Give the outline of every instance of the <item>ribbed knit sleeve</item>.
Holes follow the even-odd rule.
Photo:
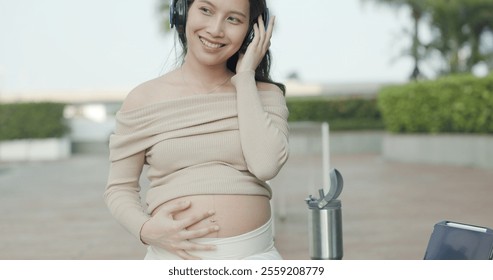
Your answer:
[[[140,240],[140,235],[141,229],[144,224],[150,217],[145,211],[141,202],[139,179],[143,168],[145,158],[144,151],[122,159],[111,161],[108,181],[104,195],[105,202],[111,213],[122,226],[133,235]]]
[[[271,179],[276,176],[288,158],[289,150],[288,138],[289,132],[287,119],[289,114],[284,97],[281,92],[274,92],[263,93],[263,98],[260,97],[256,84],[253,71],[239,73],[232,78],[232,83],[235,85],[237,93],[237,103],[238,119],[241,145],[249,171],[261,180],[266,181]],[[262,104],[263,100],[266,104]]]

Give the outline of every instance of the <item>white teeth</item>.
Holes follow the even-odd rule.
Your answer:
[[[219,48],[223,46],[223,44],[215,44],[208,41],[202,38],[200,38],[201,42],[206,46],[210,48]]]

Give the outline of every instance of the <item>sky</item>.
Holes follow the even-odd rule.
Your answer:
[[[0,93],[10,93],[19,91],[56,90],[129,90],[140,83],[161,75],[173,67],[176,55],[175,36],[163,34],[160,28],[160,18],[157,12],[157,0],[122,1],[114,0],[0,0]],[[296,72],[303,82],[328,84],[332,83],[391,82],[404,82],[411,71],[411,59],[399,57],[408,40],[401,34],[403,28],[410,25],[406,11],[398,11],[359,0],[267,0],[272,15],[276,15],[276,27],[272,42],[273,64],[272,75],[276,80],[284,81],[289,74]]]

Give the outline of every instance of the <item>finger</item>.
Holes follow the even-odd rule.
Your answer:
[[[204,228],[191,230],[183,231],[181,237],[188,240],[198,238],[203,237],[211,233],[212,233],[216,232],[220,230],[220,227],[216,225],[212,226],[209,226]]]
[[[262,16],[259,16],[258,21],[258,29],[260,38],[259,38],[262,45],[262,47],[265,40],[265,30],[266,32],[265,24],[264,20]]]
[[[266,37],[269,39],[269,43],[272,36],[275,23],[275,18],[276,20],[275,16],[274,16],[270,18],[268,26],[266,33]]]
[[[262,48],[265,52],[266,51],[269,49],[270,45],[270,41],[272,37],[273,29],[273,28],[275,17],[271,17],[267,26],[267,30],[265,32],[264,39],[262,42]]]
[[[202,259],[195,256],[193,256],[187,253],[186,251],[182,250],[177,250],[176,253],[178,256],[185,260],[198,260]]]
[[[260,41],[260,33],[259,29],[258,24],[254,24],[253,26],[254,32],[254,37],[251,43],[249,44],[252,45],[255,47],[257,47]]]
[[[211,210],[210,211],[199,214],[192,215],[186,218],[179,220],[175,220],[179,225],[180,228],[187,228],[197,223],[207,219],[215,214],[215,211]]]
[[[186,250],[187,251],[208,251],[215,250],[216,246],[212,244],[202,244],[188,240],[179,238],[181,239],[175,239],[171,241],[162,243],[158,245],[158,247],[165,248],[170,251]]]
[[[266,30],[265,25],[265,23],[262,15],[261,14],[258,18],[258,22],[257,20],[259,27],[260,30],[264,30],[264,31]]]
[[[180,249],[188,251],[208,251],[215,250],[216,248],[216,246],[212,244],[201,244],[186,240],[187,241],[180,242],[179,246],[177,246],[177,249]]]
[[[168,215],[185,210],[191,206],[191,202],[189,201],[180,201],[178,202],[169,204],[162,207],[159,211],[159,213],[164,213],[164,215]]]
[[[276,18],[275,16],[272,16],[269,20],[267,31],[268,34],[272,34],[273,32],[274,27]]]

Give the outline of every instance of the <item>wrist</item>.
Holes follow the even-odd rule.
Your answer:
[[[146,236],[146,230],[144,229],[145,227],[148,228],[146,226],[150,220],[150,219],[145,222],[144,223],[141,228],[139,235],[140,241],[145,245],[149,245],[148,241],[147,243],[146,241],[147,237],[146,239],[147,234]]]
[[[236,87],[244,83],[251,83],[251,82],[255,83],[255,71],[251,70],[244,70],[246,71],[237,72],[231,79],[231,83]]]

